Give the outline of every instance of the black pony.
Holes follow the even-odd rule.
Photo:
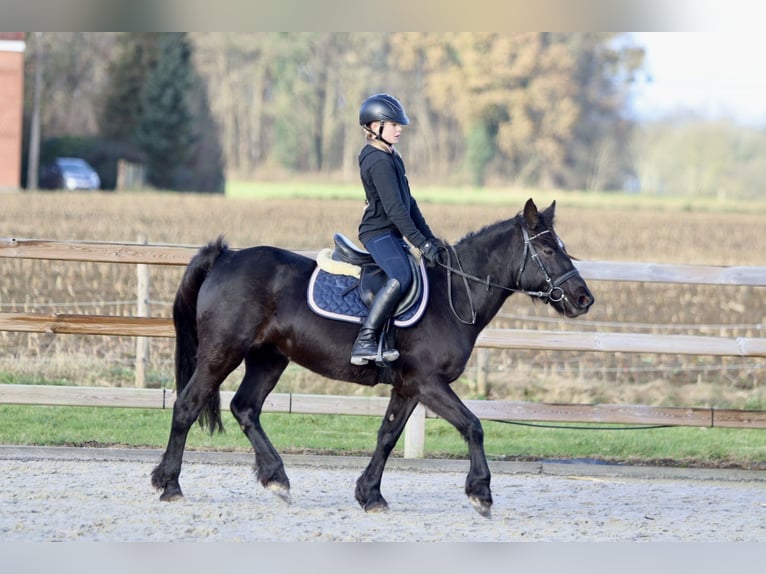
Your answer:
[[[555,202],[540,213],[531,198],[520,214],[467,235],[444,254],[448,264],[429,266],[430,302],[419,324],[396,332],[396,346],[402,356],[387,367],[350,365],[349,360],[358,325],[322,318],[310,310],[306,302],[307,285],[317,262],[288,250],[265,245],[230,251],[220,238],[200,250],[187,267],[172,307],[176,334],[176,376],[177,394],[167,449],[151,476],[164,501],[182,498],[179,477],[188,430],[198,418],[213,431],[221,428],[219,386],[244,359],[245,375],[229,407],[254,448],[257,479],[267,488],[289,501],[289,481],[281,458],[259,422],[262,406],[291,360],[327,378],[371,386],[381,383],[391,384],[391,398],[381,425],[372,459],[357,481],[355,498],[367,512],[387,509],[380,487],[384,466],[416,404],[421,403],[453,425],[468,443],[470,462],[465,491],[477,512],[489,517],[491,507],[490,472],[484,452],[482,425],[449,386],[464,370],[478,335],[513,292],[522,292],[548,303],[564,316],[575,317],[586,313],[595,300],[553,229]]]

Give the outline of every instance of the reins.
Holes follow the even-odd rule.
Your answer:
[[[517,284],[521,284],[521,278],[526,266],[527,259],[532,258],[544,275],[548,287],[548,291],[532,291],[519,288],[514,288],[491,281],[490,274],[484,279],[465,272],[456,250],[450,245],[444,245],[447,253],[447,264],[437,261],[437,263],[447,270],[447,282],[448,298],[451,311],[460,322],[467,325],[475,325],[477,315],[468,281],[469,280],[476,282],[484,286],[487,292],[492,287],[515,293],[520,293],[555,302],[566,300],[566,296],[560,286],[569,279],[580,273],[576,268],[569,271],[555,280],[552,279],[531,242],[539,237],[552,231],[547,229],[531,237],[522,225],[522,232],[524,240],[524,253],[522,261],[517,277]],[[462,277],[466,291],[472,319],[468,321],[459,316],[455,308],[452,293],[452,274]],[[452,267],[452,258],[453,254],[458,268]]]
[[[468,325],[475,325],[477,314],[473,302],[471,290],[468,284],[468,279],[480,282],[484,281],[476,277],[464,272],[462,268],[462,264],[454,248],[451,245],[445,246],[447,254],[447,264],[445,265],[438,261],[436,262],[447,269],[447,281],[448,299],[452,313],[461,323]],[[462,277],[467,295],[471,313],[471,321],[466,321],[460,316],[454,306],[454,302],[452,294],[452,280],[451,276],[453,273]],[[453,252],[459,269],[454,269],[451,264],[451,256]],[[487,291],[490,284],[488,275],[487,280]]]

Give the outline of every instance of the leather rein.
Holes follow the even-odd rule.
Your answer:
[[[448,278],[447,285],[449,302],[451,311],[460,322],[467,325],[475,325],[477,315],[468,281],[473,281],[485,286],[487,292],[493,287],[507,291],[537,297],[549,302],[568,301],[561,285],[572,277],[580,273],[576,268],[569,271],[554,280],[549,274],[532,243],[537,238],[552,231],[547,229],[531,237],[529,235],[526,228],[521,226],[524,242],[524,253],[518,273],[516,283],[520,285],[522,275],[526,267],[528,259],[532,259],[536,264],[545,277],[548,287],[547,291],[532,291],[518,288],[514,288],[491,281],[490,274],[484,279],[465,272],[457,253],[452,245],[444,245],[447,252],[447,263],[437,262],[447,270]],[[454,307],[451,274],[461,276],[467,293],[471,314],[470,321],[463,319]],[[457,263],[457,268],[452,266],[452,255]]]

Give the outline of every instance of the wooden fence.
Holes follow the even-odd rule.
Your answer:
[[[537,331],[510,329],[485,329],[477,339],[476,348],[525,349],[601,352],[656,353],[750,357],[766,357],[766,338],[644,334],[613,332]],[[583,422],[749,428],[766,428],[766,411],[626,405],[561,405],[508,401],[465,401],[478,418],[523,421]],[[153,245],[138,243],[117,243],[0,238],[0,257],[122,263],[141,265],[186,265],[199,246]],[[626,281],[722,285],[766,286],[766,267],[739,267],[579,261],[577,265],[585,280]],[[164,318],[102,316],[52,313],[0,313],[0,331],[72,334],[122,335],[140,337],[174,337],[172,320]],[[42,387],[23,385],[0,385],[0,403],[115,406],[161,408],[172,407],[173,393],[162,389],[117,389],[70,387]],[[378,397],[349,397],[274,393],[269,398],[264,411],[323,414],[366,414],[379,416],[384,413],[387,399]],[[405,439],[405,456],[418,457],[423,455],[424,419],[434,414],[419,406],[408,424]],[[223,403],[228,404],[229,396],[224,392]],[[313,252],[299,252],[312,257]]]

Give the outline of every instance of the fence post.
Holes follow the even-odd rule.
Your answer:
[[[426,413],[425,408],[422,404],[417,404],[405,427],[404,434],[404,458],[424,458],[425,427]]]
[[[488,379],[489,363],[489,350],[485,348],[478,348],[476,351],[476,380],[475,391],[478,397],[487,398],[489,391]]]
[[[150,289],[149,266],[146,264],[137,264],[137,316],[142,317],[148,317],[149,293]],[[136,336],[136,343],[135,372],[135,388],[142,388],[146,387],[146,371],[148,363],[149,353],[149,337]],[[147,244],[149,239],[144,235],[139,233],[138,240],[138,244]]]
[[[116,191],[143,189],[146,185],[146,169],[145,164],[129,162],[123,159],[119,159],[117,163],[117,172]]]

